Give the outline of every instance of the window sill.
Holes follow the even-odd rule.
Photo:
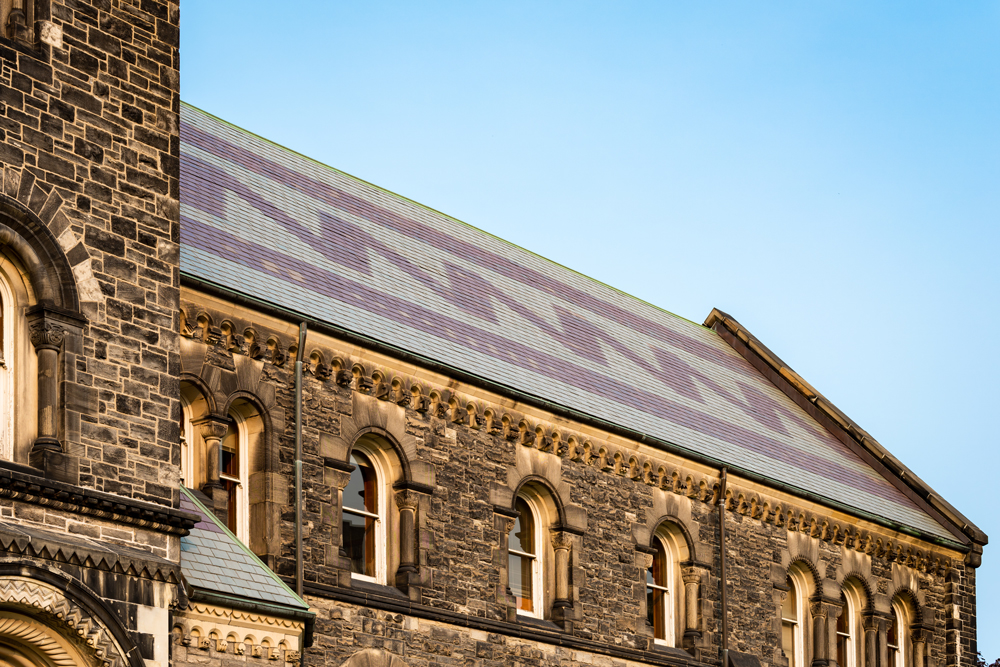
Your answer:
[[[532,627],[545,630],[562,633],[563,629],[556,624],[550,621],[527,615],[517,614],[517,623]]]
[[[398,589],[394,587],[380,584],[362,579],[351,577],[351,589],[388,597],[395,597],[409,602],[408,596]]]

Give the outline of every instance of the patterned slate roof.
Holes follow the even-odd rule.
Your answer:
[[[299,611],[308,610],[308,606],[224,526],[196,497],[194,493],[181,486],[181,509],[199,515],[201,519],[187,536],[181,537],[181,566],[184,577],[192,586],[214,592],[260,602],[294,608]]]
[[[489,380],[669,442],[871,514],[949,540],[952,535],[781,392],[711,330],[657,308],[447,216],[304,157],[185,105],[181,117],[181,271],[472,373]]]

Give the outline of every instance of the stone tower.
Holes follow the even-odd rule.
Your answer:
[[[0,514],[0,642],[18,658],[36,665],[39,654],[57,664],[167,665],[168,608],[178,599],[180,535],[192,525],[194,518],[178,509],[178,355],[179,95],[178,74],[179,12],[177,3],[164,0],[3,0],[0,4],[0,87],[0,168],[0,331]]]

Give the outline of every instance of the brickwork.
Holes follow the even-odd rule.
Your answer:
[[[47,0],[37,3],[47,41],[33,49],[2,42],[0,81],[0,163],[5,168],[4,195],[24,208],[22,226],[42,225],[38,232],[62,250],[76,288],[77,305],[87,325],[67,336],[59,366],[61,409],[57,434],[64,456],[53,474],[66,481],[114,494],[170,505],[177,504],[177,346],[175,317],[178,295],[178,43],[178,4],[159,0],[109,0],[79,1]],[[31,464],[48,469],[45,461],[34,458]]]
[[[684,657],[650,652],[652,634],[645,618],[643,547],[660,519],[671,516],[691,539],[690,562],[701,568],[696,636],[677,641],[702,662],[718,665],[721,646],[718,507],[719,471],[543,413],[325,335],[310,334],[304,389],[304,570],[309,602],[318,609],[317,648],[305,650],[307,665],[339,665],[360,648],[381,648],[414,664],[508,664],[559,659],[564,665],[617,658],[668,664]],[[779,607],[787,569],[795,561],[805,561],[818,575],[815,594],[839,602],[841,585],[852,576],[871,591],[870,608],[888,616],[892,599],[912,591],[926,629],[928,665],[969,664],[974,575],[959,553],[732,476],[726,494],[727,547],[730,648],[759,657],[763,665],[782,667]],[[350,442],[366,423],[392,435],[415,465],[429,466],[433,490],[418,504],[417,531],[419,573],[400,589],[359,587],[346,573],[336,546],[340,543],[338,490],[346,480],[330,460],[344,454],[333,443]],[[221,308],[215,298],[189,290],[183,297],[186,344],[198,352],[185,356],[185,377],[198,378],[218,406],[243,389],[237,368],[251,361],[270,397],[259,402],[278,411],[280,428],[273,439],[286,489],[292,486],[294,451],[293,406],[294,327],[257,312]],[[506,595],[505,520],[497,506],[526,477],[543,478],[570,514],[580,512],[585,529],[571,536],[569,625],[555,616],[540,630],[512,616]],[[294,573],[294,517],[290,501],[282,511],[279,551],[262,553],[289,582]],[[535,643],[513,639],[536,630]]]

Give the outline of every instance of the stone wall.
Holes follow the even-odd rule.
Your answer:
[[[338,665],[360,648],[382,648],[415,664],[531,664],[559,659],[564,665],[615,659],[673,664],[694,658],[718,665],[721,646],[718,513],[719,471],[547,414],[323,334],[310,333],[304,385],[304,589],[318,612],[316,648],[305,650],[306,665]],[[730,475],[726,500],[730,649],[758,656],[763,665],[782,667],[779,608],[789,565],[800,559],[816,573],[815,593],[833,622],[839,612],[840,586],[849,576],[859,579],[869,593],[866,611],[887,618],[893,596],[914,594],[927,640],[927,665],[972,664],[974,570],[966,566],[961,553]],[[384,588],[352,582],[339,551],[340,488],[346,483],[345,451],[367,425],[392,438],[409,461],[411,480],[430,488],[416,494],[418,572]],[[273,435],[284,490],[292,488],[294,451],[293,401],[294,325],[260,313],[226,307],[214,297],[189,290],[183,296],[186,345],[197,351],[185,356],[185,377],[197,378],[220,406],[237,392],[246,395],[241,364],[253,363],[255,377],[268,395],[259,404],[274,406],[281,429]],[[505,523],[503,509],[522,479],[540,479],[559,496],[571,550],[569,569],[571,607],[540,625],[512,616],[506,585]],[[644,577],[650,533],[669,516],[691,540],[684,576],[697,584],[698,598],[693,635],[678,640],[690,653],[658,652],[645,619]],[[290,500],[280,508],[280,540],[273,551],[261,540],[252,546],[289,582],[294,574],[294,516]]]
[[[55,247],[52,270],[65,263],[64,283],[74,283],[78,304],[60,303],[63,310],[78,306],[78,317],[60,340],[58,438],[60,452],[32,453],[30,463],[56,479],[123,496],[177,506],[177,343],[179,180],[178,5],[160,0],[36,0],[43,40],[28,48],[1,40],[0,165],[4,171],[3,194],[21,229],[33,229],[38,243]]]

